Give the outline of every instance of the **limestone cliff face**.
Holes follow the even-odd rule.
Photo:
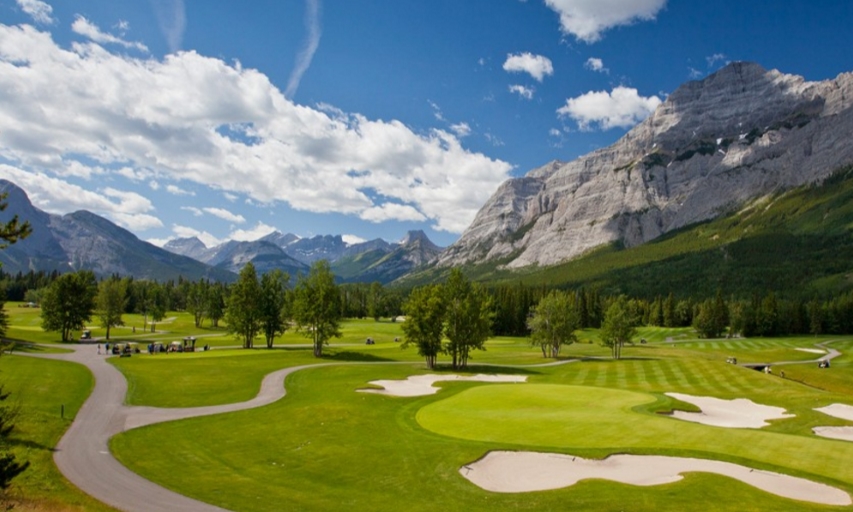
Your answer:
[[[611,146],[566,163],[554,162],[504,183],[479,212],[469,229],[438,258],[439,266],[496,260],[511,268],[560,263],[601,245],[619,241],[629,247],[647,242],[675,229],[715,217],[771,192],[822,180],[842,165],[853,164],[853,72],[822,82],[806,82],[804,78],[766,70],[757,64],[737,62],[700,81],[689,82],[675,91],[652,115]]]

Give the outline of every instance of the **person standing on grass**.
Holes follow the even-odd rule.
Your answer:
[[[100,354],[101,354],[101,347],[100,343],[98,343],[97,348],[97,353]]]

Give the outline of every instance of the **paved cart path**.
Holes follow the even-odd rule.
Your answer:
[[[94,390],[81,408],[71,426],[57,445],[54,460],[62,474],[77,487],[99,500],[121,510],[147,512],[191,512],[220,511],[224,509],[189,498],[162,487],[132,472],[113,457],[108,446],[109,438],[128,429],[161,422],[260,407],[281,399],[285,394],[284,381],[287,375],[308,366],[321,366],[316,364],[288,368],[268,374],[263,380],[258,395],[249,401],[225,405],[190,408],[162,408],[127,406],[123,404],[127,391],[127,380],[93,345],[65,346],[74,352],[65,354],[24,354],[30,356],[69,361],[83,364],[93,373],[95,380]]]

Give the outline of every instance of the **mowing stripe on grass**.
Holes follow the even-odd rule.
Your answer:
[[[594,385],[598,387],[604,387],[607,382],[607,371],[608,365],[602,364],[598,364],[596,367],[595,383]]]
[[[586,382],[586,379],[589,372],[588,367],[583,364],[578,365],[573,365],[580,368],[575,374],[572,382],[580,385]]]
[[[648,383],[646,380],[645,370],[644,365],[647,363],[644,361],[633,361],[632,366],[633,372],[636,377],[636,381],[638,385],[642,385],[644,387],[648,387]]]
[[[621,388],[625,388],[627,385],[626,372],[626,368],[629,362],[625,361],[618,361],[615,374],[615,386]]]
[[[681,368],[681,363],[673,361],[670,365],[670,369],[677,380],[679,384],[685,387],[693,387],[693,383],[689,380]]]
[[[651,368],[654,375],[654,380],[660,387],[657,391],[667,391],[671,387],[669,382],[663,371],[663,361],[655,361]]]

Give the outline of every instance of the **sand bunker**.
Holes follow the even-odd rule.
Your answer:
[[[849,505],[853,502],[847,493],[836,488],[804,479],[767,471],[751,469],[747,467],[727,462],[699,459],[661,456],[615,455],[602,460],[590,460],[568,455],[530,452],[496,451],[488,453],[483,459],[460,468],[460,473],[471,482],[485,490],[504,493],[515,493],[556,489],[570,486],[583,479],[605,479],[633,485],[648,486],[674,482],[682,479],[681,474],[687,472],[708,472],[734,478],[760,489],[786,498],[830,505]]]
[[[829,438],[847,441],[853,441],[853,427],[847,426],[821,426],[812,428],[813,433],[819,436]],[[820,408],[815,408],[816,411],[838,418],[853,421],[853,406],[842,404],[833,404]]]
[[[847,426],[822,426],[820,427],[814,427],[812,430],[814,434],[822,437],[846,441],[853,441],[853,427]]]
[[[828,353],[825,350],[808,348],[796,348],[796,350],[806,352],[818,354],[824,354]]]
[[[836,404],[838,403],[820,408],[816,408],[813,410],[838,418],[853,421],[853,406],[842,404]]]
[[[490,375],[480,374],[472,376],[427,374],[408,377],[406,380],[385,380],[369,381],[374,385],[381,386],[385,389],[360,389],[356,391],[404,397],[423,396],[437,393],[439,388],[433,386],[434,382],[445,381],[468,381],[491,382],[526,382],[526,376],[506,375]]]
[[[727,400],[710,397],[700,397],[677,393],[666,393],[666,395],[694,405],[700,408],[702,412],[673,411],[672,416],[679,419],[714,426],[732,428],[761,428],[770,424],[765,420],[789,418],[795,415],[785,413],[785,408],[757,404],[748,399],[741,399]]]

